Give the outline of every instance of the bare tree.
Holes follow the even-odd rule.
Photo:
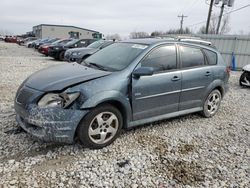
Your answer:
[[[0,30],[0,34],[3,35],[13,35],[13,33],[7,30],[1,29]]]
[[[106,35],[105,39],[106,38],[108,40],[115,40],[113,39],[120,41],[121,39],[120,35],[116,33],[114,34],[110,34]]]
[[[131,39],[141,38],[145,38],[149,37],[149,34],[146,32],[131,32],[129,36]]]
[[[151,33],[151,36],[154,37],[165,35],[166,34],[162,31],[155,31]]]

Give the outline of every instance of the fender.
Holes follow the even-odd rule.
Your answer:
[[[115,101],[120,103],[123,107],[123,109],[126,113],[127,121],[125,122],[130,122],[132,117],[132,111],[131,106],[129,100],[129,98],[125,96],[120,92],[115,90],[110,90],[112,91],[106,91],[97,93],[85,101],[81,107],[79,108],[82,109],[86,109],[93,108],[102,103],[111,101]]]
[[[203,100],[204,98],[203,102],[205,101],[207,97],[211,92],[213,90],[218,87],[222,88],[221,89],[220,91],[223,93],[221,93],[222,97],[225,95],[226,89],[224,85],[226,84],[221,80],[217,79],[216,79],[207,86],[203,95]]]

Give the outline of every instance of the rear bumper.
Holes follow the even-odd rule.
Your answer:
[[[35,105],[31,105],[26,109],[15,103],[15,109],[17,114],[16,119],[18,123],[25,131],[33,136],[38,139],[42,140],[46,142],[69,143],[73,143],[76,129],[82,118],[86,115],[88,111],[72,110],[68,109],[52,108],[40,108]]]

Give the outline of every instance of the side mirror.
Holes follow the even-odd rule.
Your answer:
[[[141,68],[137,68],[137,69],[133,71],[133,75],[138,78],[138,77],[143,76],[149,76],[153,75],[154,71],[154,68],[152,67],[139,67]]]

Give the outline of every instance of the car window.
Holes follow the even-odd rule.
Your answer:
[[[155,72],[161,72],[167,70],[175,69],[177,68],[176,61],[176,50],[175,45],[169,45],[167,46],[163,46],[158,48],[154,50],[142,61],[141,65],[145,67],[153,67],[155,70]]]
[[[182,66],[180,67],[184,68],[189,67],[201,66],[205,64],[204,56],[202,52],[199,48],[190,47],[186,46],[180,46],[180,54]]]
[[[202,50],[204,51],[208,61],[209,66],[210,65],[216,65],[217,63],[217,54],[214,52],[210,50],[204,49]]]

